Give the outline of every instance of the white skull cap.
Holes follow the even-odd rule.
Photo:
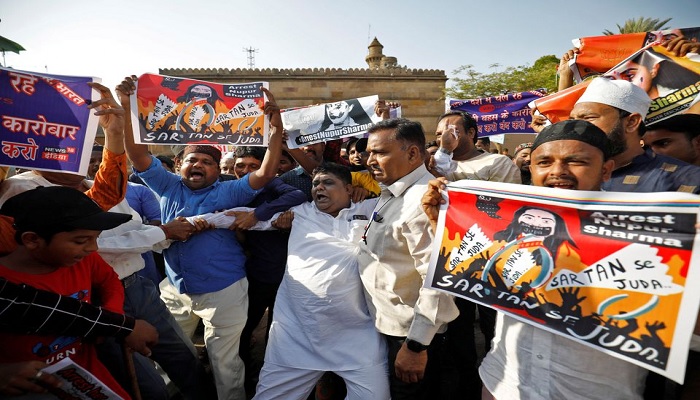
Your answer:
[[[643,89],[625,80],[614,80],[603,77],[599,77],[592,80],[582,96],[578,100],[576,104],[587,102],[599,103],[611,106],[632,113],[637,113],[645,117],[652,100]]]

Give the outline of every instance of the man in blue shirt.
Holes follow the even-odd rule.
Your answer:
[[[191,335],[201,317],[205,326],[204,337],[212,367],[219,399],[245,399],[244,382],[244,366],[238,352],[241,333],[245,325],[248,303],[247,291],[248,283],[245,277],[245,255],[233,230],[213,229],[191,237],[188,241],[174,243],[165,252],[167,281],[161,283],[161,296],[185,333]],[[223,182],[219,180],[221,151],[209,145],[189,145],[184,148],[182,165],[177,176],[163,169],[160,161],[148,153],[147,145],[135,145],[128,115],[125,142],[127,153],[137,174],[159,196],[163,224],[179,216],[192,216],[245,205],[251,202],[264,186],[275,177],[282,147],[282,126],[279,110],[270,92],[262,88],[269,100],[265,105],[265,113],[270,116],[270,133],[269,146],[260,169],[249,174],[241,179]],[[129,107],[129,95],[134,92],[133,79],[127,79],[117,88],[123,107]]]

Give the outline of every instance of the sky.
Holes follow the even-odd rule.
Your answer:
[[[118,0],[0,0],[0,35],[21,44],[26,50],[18,54],[6,53],[6,65],[18,69],[55,74],[99,77],[111,89],[126,75],[158,72],[158,68],[248,68],[248,54],[243,48],[255,48],[255,68],[366,68],[367,46],[375,35],[384,46],[384,55],[398,57],[398,63],[409,68],[444,70],[450,79],[458,66],[471,65],[478,71],[486,73],[512,66],[531,65],[541,56],[552,54],[559,57],[571,47],[573,38],[601,35],[606,28],[615,32],[628,19],[637,17],[672,18],[669,28],[700,27],[700,0],[591,0],[572,2],[543,0],[457,1],[383,1],[355,0],[351,2],[309,0],[263,1],[213,0]]]

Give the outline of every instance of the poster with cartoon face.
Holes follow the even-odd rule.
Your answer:
[[[679,381],[683,379],[688,347],[700,304],[700,293],[688,289],[700,285],[700,272],[693,251],[697,241],[695,225],[700,201],[697,196],[681,193],[647,193],[643,198],[633,193],[593,192],[564,190],[489,182],[465,180],[448,185],[449,205],[441,210],[431,268],[425,285],[494,308],[542,329],[558,334]]]
[[[267,146],[269,120],[264,113],[265,96],[260,87],[268,87],[268,82],[256,82],[236,84],[225,84],[150,74],[143,74],[138,79],[135,92],[131,101],[132,127],[136,143],[151,144],[185,145],[190,144]]]

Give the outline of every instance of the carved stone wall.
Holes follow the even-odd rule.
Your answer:
[[[447,78],[443,70],[410,69],[402,67],[392,68],[358,69],[323,68],[305,69],[279,69],[275,68],[259,69],[197,69],[179,69],[163,68],[159,70],[159,74],[221,83],[242,83],[258,81],[267,81],[280,106],[284,108],[310,105],[372,95],[376,94],[381,99],[401,102],[403,116],[421,123],[429,140],[433,139],[436,126],[436,119],[444,110],[444,91]]]

